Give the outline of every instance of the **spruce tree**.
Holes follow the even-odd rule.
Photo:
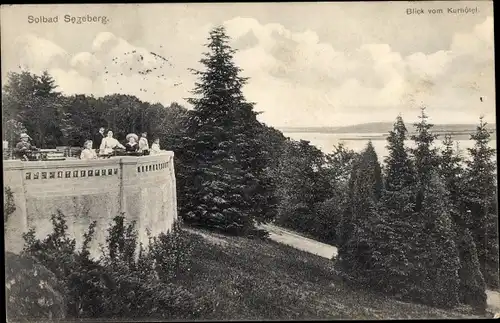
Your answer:
[[[374,150],[371,140],[365,149],[358,157],[354,164],[349,183],[349,197],[351,213],[353,217],[351,221],[356,226],[361,226],[367,217],[367,213],[374,207],[375,203],[379,200],[382,186],[381,169],[376,152]]]
[[[453,219],[461,228],[465,229],[470,221],[468,218],[468,214],[464,203],[464,168],[463,166],[464,160],[461,154],[457,142],[456,149],[453,148],[454,142],[451,135],[447,134],[442,142],[443,144],[439,161],[439,173],[446,187],[451,205],[450,211]]]
[[[205,67],[204,71],[191,70],[199,79],[193,91],[196,97],[187,100],[195,107],[188,115],[180,159],[183,166],[180,193],[183,197],[181,211],[186,222],[219,229],[224,231],[240,234],[247,232],[255,222],[268,221],[273,217],[275,208],[274,188],[265,171],[269,156],[257,134],[261,128],[253,108],[253,104],[246,101],[241,90],[248,79],[239,76],[241,70],[233,62],[234,50],[228,45],[229,39],[223,27],[217,27],[211,31],[207,46],[209,50],[200,61]]]
[[[366,148],[358,157],[354,164],[349,184],[349,210],[343,218],[340,225],[340,235],[341,239],[338,252],[340,261],[339,265],[343,271],[349,275],[359,283],[368,283],[366,272],[371,265],[373,232],[371,230],[372,217],[375,216],[375,206],[380,196],[382,184],[381,173],[381,168],[376,154],[370,141]]]
[[[419,116],[420,122],[414,124],[416,130],[416,134],[412,135],[411,138],[415,143],[415,148],[411,150],[414,160],[416,175],[416,203],[415,208],[418,213],[421,207],[421,202],[424,197],[425,192],[424,185],[430,181],[431,172],[438,166],[438,158],[437,149],[433,147],[434,141],[437,137],[437,135],[431,133],[432,126],[434,125],[427,122],[428,117],[425,112],[425,107],[421,107],[421,115]]]
[[[426,276],[423,280],[423,291],[429,294],[425,297],[432,305],[447,306],[454,306],[458,304],[458,288],[459,284],[458,271],[460,261],[453,228],[453,202],[448,198],[450,194],[439,176],[439,160],[438,150],[433,145],[437,136],[431,132],[433,125],[427,122],[428,117],[425,112],[425,107],[421,108],[420,122],[414,124],[417,133],[411,137],[415,143],[415,147],[412,151],[416,170],[415,203],[416,215],[423,228],[420,238],[416,240],[418,246],[415,253],[419,257],[415,260],[426,270]]]
[[[389,153],[385,160],[385,179],[384,188],[382,196],[384,209],[387,215],[398,218],[407,218],[413,214],[413,204],[414,202],[412,189],[413,189],[415,178],[415,172],[413,163],[409,156],[408,149],[405,145],[408,133],[407,128],[400,114],[395,121],[393,130],[389,132],[387,139],[388,144],[386,147]]]
[[[471,139],[475,142],[474,147],[468,149],[470,160],[466,161],[465,198],[467,207],[471,214],[472,219],[470,228],[477,248],[479,260],[481,266],[482,272],[488,286],[495,287],[499,287],[498,228],[496,174],[496,166],[493,158],[495,155],[495,149],[489,147],[490,133],[487,128],[487,124],[481,116],[480,122],[476,129],[476,133],[471,135]]]
[[[440,174],[449,194],[449,198],[453,206],[450,212],[454,222],[453,224],[456,238],[456,244],[459,252],[460,262],[459,276],[460,280],[459,296],[460,302],[472,306],[481,311],[485,311],[486,305],[485,282],[480,267],[475,243],[468,227],[471,220],[465,210],[463,198],[464,187],[463,182],[464,178],[463,159],[458,148],[454,149],[453,146],[454,142],[450,135],[445,135],[440,161]]]
[[[373,175],[372,183],[373,181],[373,192],[375,200],[378,201],[381,196],[383,187],[382,170],[376,153],[371,140],[370,140],[367,145],[365,152],[365,157],[372,167],[373,172],[372,177]]]
[[[418,223],[415,223],[413,215],[413,188],[415,175],[414,168],[405,143],[408,133],[402,117],[398,116],[392,130],[387,138],[389,155],[385,159],[385,183],[380,199],[370,225],[372,233],[372,245],[373,251],[370,269],[365,273],[369,278],[373,287],[377,290],[405,299],[412,299],[415,282],[415,269],[411,259],[415,251],[413,243],[419,230]]]
[[[450,194],[450,198],[453,204],[457,207],[461,199],[460,195],[462,188],[461,181],[463,178],[463,159],[458,149],[453,149],[454,142],[450,134],[446,134],[442,143],[443,147],[441,153],[439,166],[440,174]]]
[[[450,204],[445,186],[436,171],[431,171],[428,181],[425,185],[425,195],[422,201],[421,215],[424,215],[424,227],[420,241],[424,247],[423,251],[420,248],[417,261],[426,269],[427,275],[424,280],[424,289],[427,294],[425,299],[431,305],[447,307],[452,307],[458,305],[459,299],[459,288],[460,282],[459,275],[460,263],[459,252],[456,243],[456,239],[453,220],[450,214]]]

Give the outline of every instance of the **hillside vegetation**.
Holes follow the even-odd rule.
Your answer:
[[[212,313],[203,319],[229,320],[244,319],[392,319],[417,318],[470,318],[475,317],[469,307],[463,307],[453,310],[442,310],[422,305],[401,302],[388,297],[350,287],[338,277],[331,260],[268,240],[255,240],[239,237],[228,236],[198,229],[184,229],[185,233],[192,239],[199,242],[193,250],[192,264],[189,275],[183,278],[181,284],[196,295],[210,295],[217,305]]]

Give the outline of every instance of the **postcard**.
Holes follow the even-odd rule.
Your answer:
[[[1,5],[2,118],[6,292],[7,321],[118,321],[355,319],[498,318],[500,307],[493,1],[433,1],[361,2],[92,4]]]

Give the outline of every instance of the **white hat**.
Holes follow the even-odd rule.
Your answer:
[[[138,136],[136,134],[132,133],[130,133],[130,135],[129,133],[126,137],[127,142],[131,136],[132,137],[134,138],[137,143],[138,139]]]
[[[21,133],[20,136],[21,140],[23,138],[27,138],[31,139],[31,138],[28,134],[24,133]]]

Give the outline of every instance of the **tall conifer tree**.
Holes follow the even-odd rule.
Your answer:
[[[241,90],[248,80],[240,75],[241,70],[233,62],[234,51],[229,45],[229,39],[223,27],[217,27],[211,31],[207,46],[209,50],[200,61],[205,67],[204,71],[191,70],[199,79],[193,91],[196,97],[187,100],[195,107],[188,117],[185,140],[180,157],[184,166],[183,170],[181,194],[183,197],[181,211],[186,222],[217,228],[221,230],[239,234],[245,233],[253,226],[254,222],[269,221],[274,215],[276,201],[273,194],[273,185],[265,171],[268,161],[268,155],[257,133],[262,129],[253,110],[253,104],[246,101]]]
[[[398,218],[409,216],[413,211],[413,204],[414,200],[412,194],[412,190],[415,180],[415,172],[413,163],[409,156],[408,149],[404,144],[408,136],[408,131],[401,115],[399,115],[396,120],[393,130],[389,132],[387,139],[388,145],[386,146],[389,153],[385,160],[385,181],[383,198],[384,200],[384,205],[390,213],[394,213],[393,215]]]
[[[411,136],[411,138],[415,144],[415,148],[411,149],[414,159],[416,174],[416,211],[421,210],[421,202],[424,197],[425,191],[425,185],[430,181],[431,173],[438,165],[438,159],[437,150],[433,145],[437,135],[431,133],[431,130],[434,125],[427,121],[428,117],[425,111],[425,107],[422,107],[420,117],[419,115],[420,122],[414,124],[416,130],[416,134]]]
[[[395,121],[393,129],[387,138],[389,155],[385,158],[385,166],[384,171],[385,183],[376,211],[376,215],[371,225],[373,246],[373,251],[371,263],[371,267],[366,274],[370,277],[371,283],[378,290],[407,299],[412,299],[412,289],[415,284],[415,267],[411,261],[414,251],[414,241],[420,227],[415,223],[413,215],[413,190],[415,175],[414,167],[405,144],[408,134],[403,118],[399,115]]]
[[[459,276],[460,280],[459,292],[460,294],[459,298],[462,303],[474,306],[478,310],[483,311],[486,307],[485,281],[480,268],[476,245],[469,228],[471,221],[465,209],[464,198],[464,178],[463,159],[458,148],[453,148],[454,142],[451,135],[445,135],[440,161],[440,174],[443,181],[449,194],[449,198],[452,205],[450,212],[454,221],[453,226],[456,237],[455,241],[459,252],[460,262]]]
[[[463,175],[463,159],[458,149],[453,149],[454,142],[450,134],[444,136],[442,152],[441,153],[439,167],[440,174],[450,194],[450,198],[456,209],[457,207],[458,209],[462,199],[461,196]]]
[[[369,283],[369,278],[365,273],[371,266],[372,256],[373,252],[372,247],[373,232],[370,225],[375,221],[371,218],[376,216],[375,207],[380,197],[382,184],[381,173],[381,168],[376,154],[370,141],[366,148],[358,157],[354,164],[349,183],[349,211],[344,215],[340,225],[340,241],[338,254],[340,260],[339,264],[342,270],[349,275],[359,283]]]
[[[495,149],[489,147],[489,143],[491,135],[487,128],[487,123],[481,117],[475,133],[470,138],[475,142],[474,147],[468,149],[470,160],[466,161],[465,199],[472,218],[470,229],[475,241],[482,272],[487,284],[492,287],[499,287],[498,231],[497,189],[496,176],[496,166],[493,158],[495,155]]]

